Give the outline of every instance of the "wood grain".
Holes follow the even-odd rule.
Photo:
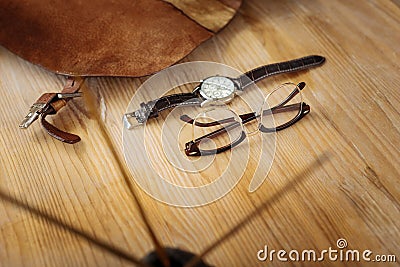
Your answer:
[[[235,15],[237,8],[235,9],[217,0],[204,0],[200,2],[199,1],[187,0],[182,1],[172,0],[164,0],[170,3],[180,10],[186,15],[207,29],[212,31],[217,32],[226,25],[232,18]],[[239,7],[241,2],[242,1],[236,1],[231,4],[232,5]]]
[[[400,31],[400,10],[395,1],[338,1],[309,0],[301,1],[281,0],[261,1],[249,0],[244,2],[238,14],[228,27],[198,48],[182,61],[207,60],[221,62],[243,71],[265,64],[312,54],[323,54],[328,60],[323,67],[299,73],[274,77],[258,83],[266,93],[280,83],[305,81],[304,99],[311,107],[311,113],[297,125],[277,134],[277,148],[274,162],[266,181],[255,193],[249,194],[247,190],[255,164],[250,162],[246,174],[234,189],[220,200],[199,208],[177,208],[158,202],[142,191],[130,176],[136,194],[144,206],[161,242],[166,246],[173,246],[199,253],[220,238],[259,206],[261,210],[238,231],[205,256],[207,262],[216,266],[308,266],[308,263],[258,262],[256,253],[266,245],[272,249],[299,250],[336,248],[336,239],[346,238],[349,249],[370,250],[377,254],[395,254],[398,262],[400,255],[400,164],[400,99],[399,94],[400,74]],[[133,257],[141,258],[154,248],[117,161],[124,161],[121,136],[122,128],[121,118],[131,98],[145,79],[127,78],[89,78],[86,84],[93,93],[101,120],[89,112],[84,99],[72,100],[53,122],[62,128],[80,135],[83,141],[73,146],[63,144],[46,135],[36,123],[25,131],[18,129],[18,124],[34,100],[44,92],[59,91],[65,79],[24,61],[2,48],[0,52],[0,119],[2,132],[0,139],[0,266],[132,266]],[[364,262],[326,262],[323,266],[365,266]],[[178,181],[182,178],[174,169],[163,164],[162,170]],[[368,263],[372,266],[394,266],[399,264]],[[253,140],[249,148],[257,147],[257,140]],[[119,153],[115,158],[113,149]]]

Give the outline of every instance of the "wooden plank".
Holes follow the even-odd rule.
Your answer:
[[[183,13],[207,29],[213,32],[216,32],[223,28],[233,17],[235,14],[237,9],[240,5],[241,1],[232,1],[232,3],[228,3],[226,4],[217,0],[204,0],[200,2],[199,1],[187,0],[182,1],[172,0],[164,0],[172,4],[177,8],[180,9]]]
[[[137,187],[135,192],[143,204],[162,243],[199,253],[222,236],[260,205],[263,210],[239,231],[205,256],[206,261],[217,266],[258,266],[257,251],[267,245],[272,249],[298,250],[335,248],[338,238],[346,238],[349,249],[370,250],[377,254],[400,254],[399,208],[400,98],[398,94],[400,34],[398,30],[400,10],[392,1],[248,1],[228,27],[194,51],[185,61],[206,60],[221,62],[245,71],[260,65],[312,54],[323,54],[328,60],[323,67],[304,72],[271,78],[258,84],[266,93],[279,83],[305,81],[304,99],[311,107],[311,113],[297,125],[277,134],[277,149],[274,163],[266,181],[255,193],[249,194],[247,190],[256,163],[250,161],[248,171],[236,188],[220,200],[200,208],[176,208],[156,201]],[[60,90],[64,79],[24,61],[2,48],[0,52],[0,120],[2,127],[0,154],[0,266],[120,266],[133,265],[126,255],[141,257],[153,248],[118,163],[123,160],[121,133],[121,116],[143,79],[121,78],[89,78],[86,83],[103,118],[99,120],[89,111],[84,99],[73,100],[53,121],[58,126],[80,135],[83,141],[73,146],[60,143],[49,137],[35,124],[25,132],[16,127],[30,105],[41,93]],[[326,265],[350,265],[345,262],[325,261]],[[297,265],[301,263],[281,263],[275,260],[273,266]],[[253,152],[258,144],[255,136],[249,146]],[[176,170],[164,164],[165,172],[176,174]],[[362,261],[351,265],[365,266]],[[42,213],[32,212],[35,207]],[[112,148],[119,154],[115,158]]]

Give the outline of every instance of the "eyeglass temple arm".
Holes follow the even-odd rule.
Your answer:
[[[189,116],[185,114],[181,115],[180,119],[185,122],[189,124],[191,124],[195,123],[196,126],[201,127],[210,127],[220,125],[227,123],[231,123],[237,121],[232,117],[221,120],[210,122],[205,123],[196,121],[196,122]],[[263,116],[285,112],[292,111],[299,109],[299,102],[298,104],[294,104],[286,106],[278,106],[271,108],[273,109],[264,110],[263,112]],[[242,123],[246,123],[253,120],[259,116],[255,112],[252,112],[248,113],[239,115],[242,121]]]
[[[270,109],[269,109],[262,111],[264,115],[268,115],[273,114],[290,111],[293,111],[299,108],[299,103],[286,106],[283,106],[286,104],[292,99],[299,93],[299,90],[295,89],[289,95],[289,96],[280,103]],[[243,122],[244,123],[245,123],[252,120],[256,118],[258,116],[254,113],[249,113],[245,114],[239,115]],[[304,82],[300,82],[297,86],[300,90],[304,89],[306,85],[306,83]]]
[[[285,105],[287,103],[296,96],[299,92],[299,90],[294,89],[290,95],[279,104],[274,107],[276,107]],[[305,88],[306,84],[305,82],[300,82],[299,84],[298,82],[297,88],[300,88],[298,89],[303,90]]]
[[[310,106],[303,102],[301,103],[293,104],[288,106],[280,107],[275,107],[271,109],[263,111],[263,115],[266,115],[280,113],[284,112],[297,110],[301,109],[301,113],[295,118],[296,122],[300,119],[310,111]],[[211,139],[217,137],[231,129],[233,129],[239,126],[240,126],[240,122],[235,121],[234,122],[227,126],[214,131],[198,138],[194,140],[195,143],[199,143],[203,139],[207,138]],[[245,123],[256,118],[257,117],[255,113],[248,113],[246,114],[242,114],[243,118],[243,123]],[[192,123],[193,125],[193,121],[192,119]],[[189,116],[186,117],[190,118]]]
[[[268,128],[266,127],[262,124],[260,124],[259,129],[260,131],[265,133],[269,132],[273,132],[282,130],[287,128],[291,126],[297,122],[310,112],[310,106],[304,102],[299,103],[295,104],[285,107],[289,107],[297,105],[297,108],[294,108],[294,110],[301,109],[301,111],[295,118],[288,122],[279,126],[272,128]]]
[[[208,127],[215,126],[227,123],[234,122],[235,122],[234,118],[232,117],[225,119],[211,122],[207,122],[205,123],[196,121],[195,125],[201,127]],[[181,120],[187,123],[192,124],[194,123],[194,119],[193,119],[189,116],[185,114],[183,115],[181,115],[180,118]]]

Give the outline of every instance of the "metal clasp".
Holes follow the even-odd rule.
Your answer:
[[[155,101],[151,101],[147,103],[141,103],[139,109],[133,112],[124,114],[123,119],[124,127],[128,129],[129,130],[140,125],[143,125],[148,119],[150,115],[155,104]],[[153,117],[157,117],[159,113],[155,113],[151,116]],[[132,122],[132,118],[135,118],[135,121]]]
[[[83,95],[82,92],[77,92],[75,93],[58,93],[57,95],[58,99],[65,99],[70,98],[81,97]]]
[[[66,99],[83,96],[81,92],[77,92],[75,93],[57,93],[56,97],[53,97],[45,103],[36,103],[32,105],[30,109],[28,114],[25,116],[24,120],[20,123],[19,128],[23,129],[27,129],[33,122],[37,120],[39,116],[43,113],[45,108],[47,108],[49,104],[56,100],[61,99]],[[46,95],[45,93],[42,97]]]
[[[48,105],[45,103],[36,104],[38,103],[32,105],[30,109],[28,114],[26,115],[24,119],[19,126],[19,127],[23,129],[27,129],[34,121],[38,119],[39,115],[43,112],[43,109]]]
[[[123,123],[125,128],[129,130],[133,128],[143,124],[143,122],[138,121],[140,120],[139,116],[136,115],[137,111],[134,111],[136,112],[128,113],[124,114],[123,119]],[[132,119],[135,118],[135,120]]]

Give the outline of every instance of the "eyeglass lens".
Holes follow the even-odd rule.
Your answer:
[[[219,148],[227,146],[239,140],[243,131],[243,127],[239,116],[231,110],[224,108],[214,108],[199,114],[195,119],[193,125],[193,140],[201,139],[198,145],[199,149],[203,151],[214,151]]]
[[[261,122],[264,127],[272,130],[277,128],[288,123],[293,120],[301,113],[301,109],[302,97],[301,92],[297,85],[290,83],[285,83],[276,88],[276,89],[267,96],[260,112],[261,116]],[[273,116],[273,120],[271,120],[271,116]]]

